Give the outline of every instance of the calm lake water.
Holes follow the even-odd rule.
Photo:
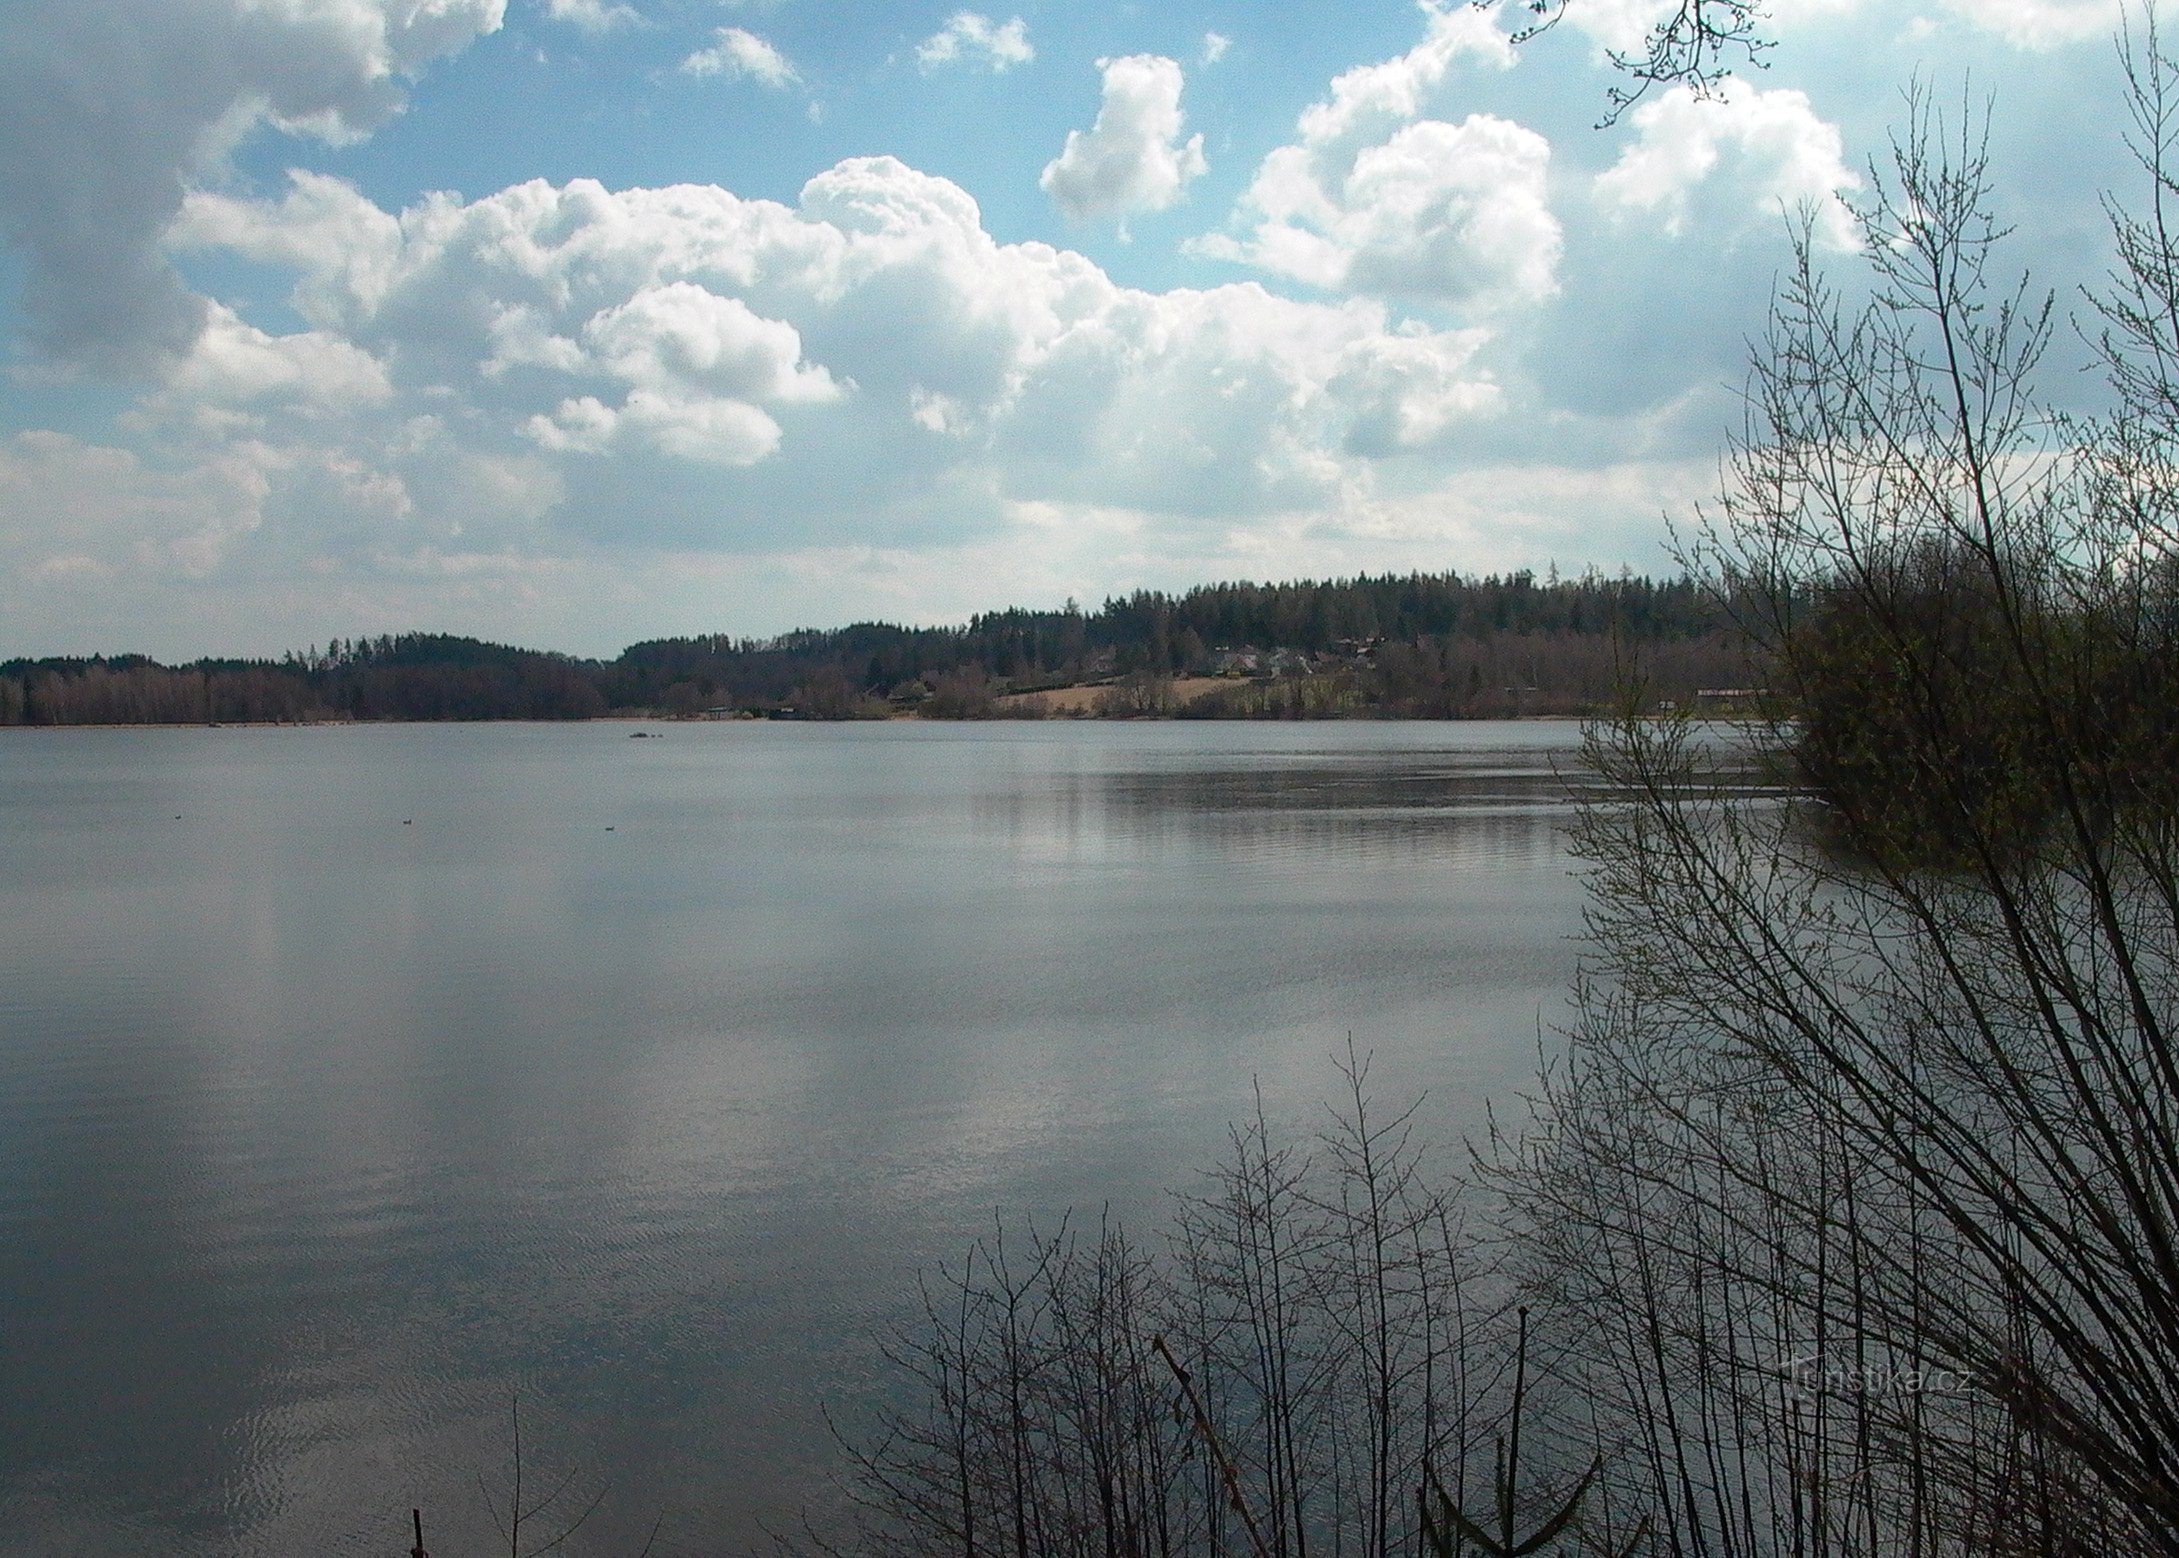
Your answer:
[[[1212,1158],[1259,1080],[1273,1116],[1307,1129],[1337,1081],[1330,1057],[1351,1030],[1387,1100],[1429,1089],[1428,1125],[1453,1135],[1526,1084],[1577,960],[1581,894],[1564,849],[1576,731],[1564,724],[656,726],[601,725],[0,732],[0,1546],[13,1554],[405,1554],[413,1504],[439,1558],[487,1550],[478,1481],[504,1467],[509,1393],[519,1390],[533,1470],[571,1468],[613,1490],[578,1551],[630,1551],[662,1510],[661,1553],[735,1552],[826,1487],[825,1405],[852,1422],[883,1387],[872,1336],[905,1308],[916,1269],[957,1255],[993,1216],[1108,1206],[1141,1229]]]

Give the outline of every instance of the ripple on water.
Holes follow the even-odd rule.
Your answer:
[[[676,728],[667,761],[632,762],[623,732],[576,727],[285,732],[246,743],[215,733],[105,732],[14,749],[0,845],[0,1341],[12,1388],[0,1392],[0,1504],[31,1550],[129,1555],[399,1552],[408,1507],[426,1507],[434,1550],[466,1551],[490,1534],[475,1490],[503,1470],[509,1402],[518,1392],[539,1460],[615,1484],[600,1538],[639,1537],[660,1508],[706,1538],[736,1538],[821,1492],[829,1448],[820,1402],[852,1420],[886,1388],[871,1336],[911,1306],[913,1273],[989,1231],[995,1207],[1053,1222],[1068,1204],[1145,1219],[1202,1164],[1259,1081],[1276,1116],[1309,1118],[1347,1031],[1377,1051],[1386,1089],[1438,1088],[1438,1123],[1526,1076],[1538,1025],[1571,974],[1581,899],[1564,853],[1571,729],[1179,727],[996,730]]]

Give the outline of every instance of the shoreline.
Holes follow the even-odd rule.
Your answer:
[[[1539,713],[1515,715],[1421,716],[1362,712],[1301,718],[1252,716],[1190,716],[1177,713],[1143,714],[1056,714],[1045,717],[999,714],[989,716],[937,717],[898,712],[879,719],[768,719],[760,715],[715,718],[613,713],[576,719],[333,719],[313,721],[169,721],[0,724],[0,736],[15,732],[179,730],[298,730],[530,725],[552,727],[578,727],[614,724],[645,724],[681,727],[723,725],[903,725],[994,726],[1101,724],[1163,724],[1280,725],[1377,723],[1396,724],[1560,723],[1585,721],[1604,716],[1582,713]],[[1008,697],[1037,697],[1049,694],[1015,694]],[[1700,723],[1726,723],[1711,718]]]

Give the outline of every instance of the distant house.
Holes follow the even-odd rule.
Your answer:
[[[1747,706],[1755,705],[1768,696],[1770,690],[1763,688],[1713,688],[1695,690],[1693,704],[1695,710],[1716,713],[1735,713]]]
[[[1210,675],[1246,678],[1304,676],[1315,674],[1319,667],[1306,651],[1284,648],[1265,650],[1250,646],[1229,647],[1222,646],[1209,651],[1208,670]],[[1326,659],[1336,663],[1336,655]]]

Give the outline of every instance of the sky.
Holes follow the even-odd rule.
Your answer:
[[[2131,199],[2113,0],[1772,0],[1769,53],[1710,98],[1657,89],[1610,125],[1611,50],[1638,46],[1660,0],[1569,0],[1560,26],[1517,43],[1524,10],[1461,0],[995,6],[795,0],[0,0],[0,656],[135,651],[166,657],[277,654],[337,638],[421,629],[606,656],[641,638],[890,620],[922,623],[1203,582],[1401,571],[1674,570],[1670,527],[1695,523],[1741,415],[1749,354],[1802,221],[1824,266],[1854,275],[1854,219],[1917,85],[1954,120],[1987,116],[2005,259],[2070,309],[2110,263],[2103,194]],[[2062,338],[2050,394],[2092,403],[2095,386]]]

